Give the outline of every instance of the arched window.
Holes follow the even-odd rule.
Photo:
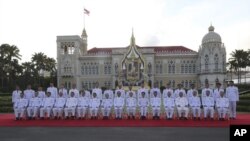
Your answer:
[[[81,72],[83,76],[84,74],[84,66],[82,65],[81,68]]]
[[[184,66],[185,65],[181,64],[181,73],[184,73]]]
[[[205,61],[204,59],[205,63],[205,71],[208,71],[209,65],[209,59],[208,55],[205,55]]]
[[[108,69],[106,64],[104,64],[104,74],[107,74],[107,69]]]
[[[151,74],[152,72],[152,67],[151,63],[148,63],[148,74]]]
[[[98,65],[95,66],[96,74],[99,74],[99,70]]]
[[[185,73],[188,73],[188,66],[189,65],[185,64]]]
[[[189,64],[189,73],[192,73],[192,66],[193,65]]]
[[[156,73],[159,73],[159,66],[160,65],[156,64]]]
[[[108,74],[111,74],[111,64],[109,64],[108,67]]]
[[[219,71],[218,70],[219,59],[218,54],[215,54],[214,58],[215,64],[215,71]]]
[[[193,64],[193,73],[196,73],[196,66],[197,65]]]
[[[88,68],[85,64],[85,74],[88,75]]]

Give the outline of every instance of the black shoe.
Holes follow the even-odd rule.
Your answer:
[[[215,119],[213,118],[209,119],[212,121]]]
[[[68,118],[70,117],[66,116],[66,120],[70,119]]]
[[[20,119],[17,117],[16,117],[15,121],[16,119],[16,121]]]
[[[196,118],[196,117],[194,117],[193,119],[195,122]]]
[[[184,120],[188,120],[188,118],[186,117],[184,117]]]
[[[128,116],[128,120],[130,120],[130,116]]]
[[[204,118],[205,122],[207,119],[208,118]]]
[[[135,116],[132,116],[132,119],[135,120]]]

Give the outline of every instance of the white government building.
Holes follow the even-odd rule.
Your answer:
[[[84,27],[81,37],[77,35],[63,36],[57,36],[57,58],[58,66],[57,79],[58,85],[63,84],[68,88],[71,88],[72,84],[76,84],[77,88],[80,89],[84,87],[87,89],[92,89],[95,82],[99,82],[99,86],[104,87],[109,87],[114,89],[118,84],[122,84],[126,86],[130,84],[135,85],[139,85],[143,82],[147,85],[151,86],[156,83],[160,86],[164,86],[168,83],[170,83],[174,89],[180,82],[185,88],[189,88],[191,83],[195,83],[198,88],[202,88],[207,81],[211,87],[214,87],[216,82],[224,83],[226,79],[226,50],[219,34],[214,32],[214,28],[212,25],[208,28],[208,32],[203,38],[200,46],[198,52],[195,51],[183,46],[142,46],[136,45],[134,34],[132,33],[129,45],[124,47],[101,48],[97,47],[88,49],[88,36]]]

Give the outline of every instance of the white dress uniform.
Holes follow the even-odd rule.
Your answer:
[[[223,91],[224,93],[224,89],[220,88],[218,89],[219,88],[214,89],[213,94],[213,96],[216,103],[217,99],[218,98],[220,97],[220,92]]]
[[[120,91],[121,95],[120,97],[125,98],[125,90],[121,89],[117,89],[116,91],[115,89],[115,97],[117,97],[117,92]]]
[[[78,98],[77,111],[77,117],[80,118],[85,118],[89,105],[90,99],[87,95],[86,97],[86,90],[85,92],[85,96],[81,96]]]
[[[91,117],[94,117],[92,116],[97,117],[97,114],[99,109],[100,103],[100,99],[96,98],[92,98],[90,101],[89,105],[90,109],[90,113]]]
[[[179,97],[180,92],[184,93],[183,94],[183,97],[186,97],[186,91],[183,89],[176,89],[174,92],[174,97],[177,98]]]
[[[175,98],[174,97],[174,93],[172,89],[171,88],[167,88],[163,90],[163,96],[162,94],[163,98],[167,98],[168,96],[167,97],[169,91],[171,93],[171,97]]]
[[[111,109],[113,105],[113,100],[108,98],[109,99],[103,99],[101,105],[102,115],[106,117],[109,117]]]
[[[173,97],[169,96],[171,97],[166,97],[162,100],[165,102],[163,102],[165,109],[167,118],[170,119],[174,118],[173,117],[175,104],[175,100],[174,97]]]
[[[62,117],[64,107],[66,102],[66,97],[65,99],[62,95],[62,97],[59,97],[55,99],[55,102],[53,110],[53,115],[55,116],[59,115],[57,116]]]
[[[139,90],[138,88],[137,95],[138,101],[141,97],[142,99],[142,92],[145,92],[145,98],[149,98],[149,90],[145,88],[140,88]]]
[[[46,95],[44,91],[38,91],[38,96],[36,97],[42,98],[42,99],[46,97]]]
[[[94,88],[92,91],[92,97],[94,92],[95,93],[96,93],[97,96],[96,97],[100,100],[102,100],[102,90],[99,88]]]
[[[135,91],[131,91],[127,91],[126,94],[126,99],[130,97],[129,95],[130,93],[131,92],[133,93],[133,96],[132,97],[136,98],[136,94]]]
[[[141,116],[146,116],[147,115],[148,105],[149,107],[149,102],[148,98],[144,97],[145,98],[141,97],[143,98],[139,98],[138,103],[139,109],[140,107],[140,112]]]
[[[188,99],[187,98],[183,96],[184,97],[178,97],[175,99],[175,103],[177,108],[179,119],[181,117],[183,116],[181,116],[184,111],[184,113],[185,119],[186,117],[187,119],[189,110],[188,105]]]
[[[68,98],[68,96],[67,89],[63,88],[60,88],[58,92],[58,94],[61,93],[63,94],[62,97],[67,98]]]
[[[90,91],[84,90],[85,92],[85,98],[86,96],[89,100],[91,97]]]
[[[38,117],[38,112],[42,104],[42,98],[36,97],[32,98],[29,100],[29,105],[27,109],[27,111],[28,117],[34,117],[32,118]]]
[[[68,97],[69,98],[71,94],[71,92],[74,92],[74,97],[77,98],[79,97],[79,90],[75,88],[73,88],[69,90]]]
[[[105,99],[105,94],[108,94],[109,95],[109,99],[112,99],[113,101],[114,95],[112,90],[105,90],[102,96],[102,99]]]
[[[20,94],[23,92],[20,90],[14,90],[12,93],[12,100],[13,106],[15,102],[19,99],[20,99]]]
[[[31,98],[35,97],[35,91],[31,89],[26,89],[24,92],[24,98],[27,99],[28,99],[28,102]]]
[[[228,88],[227,86],[226,93],[226,97],[230,98],[229,99],[229,104],[230,118],[236,118],[236,101],[239,101],[239,92],[237,87],[233,86],[229,86]]]
[[[67,118],[69,114],[70,112],[74,118],[75,114],[75,113],[78,102],[76,97],[69,97],[66,102],[64,110],[65,116]]]
[[[14,105],[14,109],[15,117],[19,119],[19,118],[23,118],[25,112],[28,105],[28,99],[23,98],[19,98],[21,99],[16,100]]]
[[[159,117],[160,115],[160,110],[161,102],[161,98],[159,97],[152,97],[150,100],[151,108],[152,106],[153,116],[155,116]]]
[[[189,103],[190,101],[193,96],[193,93],[195,90],[198,96],[198,91],[195,89],[191,89],[187,91],[187,96]]]
[[[46,91],[51,93],[51,97],[54,98],[56,98],[58,95],[58,91],[56,87],[49,87],[46,89],[48,90]]]
[[[229,105],[229,99],[225,97],[219,97],[218,99],[217,97],[216,103],[217,111],[218,109],[219,118],[223,118],[224,119],[228,111]]]
[[[116,118],[122,118],[123,106],[124,108],[125,101],[123,97],[115,97],[114,102],[114,106]]]
[[[134,93],[132,97],[128,97],[126,100],[126,106],[128,114],[128,116],[135,116],[136,108],[137,106],[136,97],[134,97]]]
[[[43,118],[45,113],[47,113],[47,117],[50,117],[52,109],[54,105],[55,101],[55,99],[50,96],[51,97],[47,97],[43,99],[43,101],[42,105],[40,109],[40,117]]]
[[[190,99],[189,104],[192,110],[193,117],[196,118],[200,118],[201,116],[201,100],[199,96],[192,96]]]
[[[150,98],[153,98],[154,97],[154,93],[156,90],[157,94],[157,97],[161,98],[161,93],[159,88],[152,88],[150,91]]]
[[[207,118],[208,113],[210,113],[210,117],[213,118],[214,116],[214,98],[211,96],[204,96],[206,97],[202,97],[202,103],[204,111],[204,118]]]
[[[209,88],[203,88],[202,91],[201,97],[202,95],[202,97],[206,97],[206,91],[210,91],[210,96],[213,97],[213,90]]]

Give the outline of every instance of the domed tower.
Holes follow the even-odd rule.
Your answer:
[[[220,36],[218,33],[214,32],[215,28],[211,25],[208,29],[208,33],[203,37],[202,42],[202,43],[199,48],[198,55],[198,66],[199,82],[201,87],[205,87],[205,83],[209,83],[211,87],[215,87],[216,82],[219,82],[223,84],[226,78],[226,50],[224,44],[223,44]]]

